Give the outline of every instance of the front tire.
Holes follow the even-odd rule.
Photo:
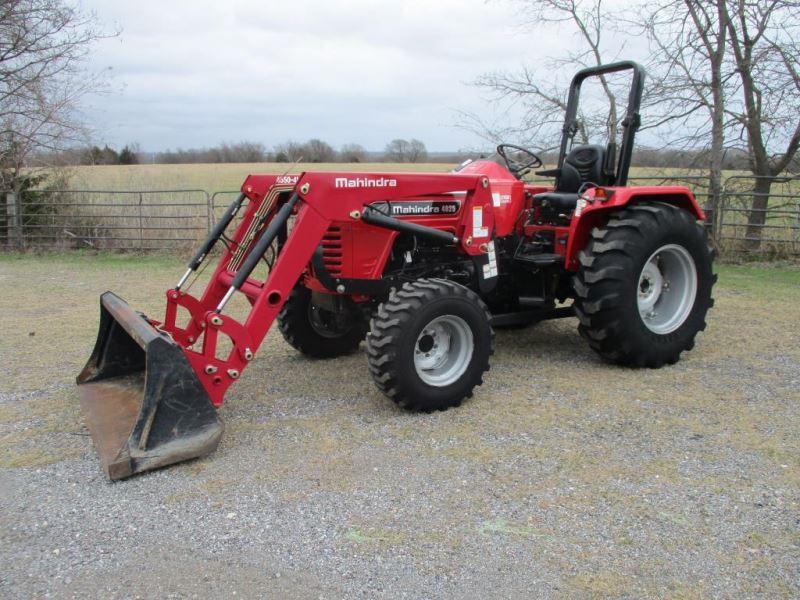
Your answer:
[[[313,358],[332,358],[350,354],[356,350],[366,334],[366,320],[362,315],[358,307],[346,305],[349,299],[345,299],[345,308],[339,312],[328,311],[314,304],[310,289],[300,285],[293,289],[277,317],[279,328],[285,340],[292,346],[306,356]]]
[[[483,375],[489,368],[489,358],[493,351],[493,336],[488,309],[479,297],[468,288],[447,280],[433,279],[420,279],[391,292],[388,299],[380,305],[371,322],[370,332],[367,336],[367,354],[370,370],[377,387],[399,405],[407,409],[429,412],[460,405],[462,400],[472,396],[474,388],[483,383]]]
[[[716,278],[712,269],[713,255],[704,228],[690,213],[675,206],[662,203],[653,203],[628,207],[612,217],[606,225],[593,230],[590,241],[580,256],[581,267],[573,279],[576,314],[580,320],[579,331],[597,353],[606,360],[623,365],[654,368],[677,362],[682,352],[693,349],[696,334],[706,328],[705,316],[713,301],[711,294]]]

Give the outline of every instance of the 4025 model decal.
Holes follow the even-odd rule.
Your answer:
[[[414,216],[447,216],[456,215],[460,212],[462,202],[459,200],[433,200],[429,201],[417,200],[411,200],[409,201],[382,202],[371,204],[372,207],[389,216],[395,217]]]

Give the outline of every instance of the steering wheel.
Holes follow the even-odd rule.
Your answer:
[[[529,150],[522,147],[510,144],[501,144],[497,146],[496,151],[504,161],[509,169],[515,176],[520,177],[530,169],[542,166],[543,162],[540,157]],[[507,154],[507,150],[513,150],[524,154],[530,157],[530,160],[524,161],[512,158]]]

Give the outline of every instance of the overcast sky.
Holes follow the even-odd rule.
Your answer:
[[[455,127],[457,109],[490,115],[493,108],[469,82],[484,72],[533,64],[566,42],[555,30],[537,34],[517,28],[514,6],[505,1],[463,0],[142,0],[132,1],[84,0],[83,5],[96,13],[102,23],[123,30],[119,37],[99,43],[93,56],[92,68],[112,68],[111,93],[93,101],[91,113],[99,141],[118,146],[137,141],[145,151],[210,146],[223,141],[257,140],[269,147],[288,139],[323,138],[335,146],[354,141],[372,150],[381,150],[390,139],[415,137],[424,141],[430,150],[452,150],[487,145],[475,135]]]

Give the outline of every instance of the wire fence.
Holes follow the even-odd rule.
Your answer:
[[[723,252],[731,255],[752,254],[777,257],[790,256],[800,256],[800,176],[774,177],[733,176],[727,179],[721,204],[718,227],[715,233],[716,240]]]
[[[688,187],[692,192],[701,207],[707,207],[712,205],[713,201],[709,187],[709,181],[707,177],[695,175],[681,175],[659,176],[656,175],[643,177],[641,176],[628,178],[628,186],[681,186]]]
[[[177,190],[119,191],[93,190],[51,190],[4,194],[6,210],[0,216],[0,242],[9,249],[43,248],[91,248],[135,251],[168,250],[180,250],[194,245],[206,235],[213,219],[211,198],[205,190],[182,189]]]
[[[200,242],[239,192],[234,190],[210,192],[198,189],[136,191],[78,190],[40,190],[18,193],[0,192],[0,250],[91,248],[141,252],[154,251],[186,251]],[[718,195],[711,195],[707,177],[687,175],[633,177],[628,180],[630,186],[675,185],[686,186],[692,191],[701,206],[707,207],[709,229],[721,254],[733,257],[744,255],[775,257],[800,256],[800,177],[761,178],[750,176],[733,176],[726,179]]]

